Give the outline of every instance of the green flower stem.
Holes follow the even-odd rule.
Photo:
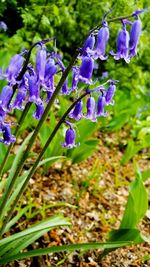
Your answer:
[[[19,130],[21,127],[22,123],[23,123],[26,116],[31,106],[31,102],[29,103],[28,103],[23,111],[19,120],[16,127],[14,134],[17,138],[19,131]],[[4,168],[9,156],[11,150],[14,145],[14,143],[11,143],[8,148],[4,158],[0,167],[0,177],[3,173]]]
[[[0,211],[0,220],[1,218],[1,213],[2,215],[5,208],[6,203],[10,196],[13,189],[13,187],[18,176],[22,169],[31,149],[34,142],[38,134],[40,129],[44,122],[57,96],[69,73],[71,69],[74,64],[75,60],[76,60],[79,53],[79,50],[77,49],[69,65],[64,72],[53,94],[49,102],[46,107],[44,112],[32,135],[25,152],[24,153],[22,158],[18,164],[18,165],[15,172],[9,187],[5,193],[5,196],[1,204]]]
[[[122,21],[120,20],[126,19],[133,18],[133,16],[131,13],[130,15],[117,17],[109,19],[106,18],[105,20],[109,23],[117,21]],[[95,27],[90,31],[91,33],[94,32],[94,31],[99,29],[102,25],[102,23],[101,23]]]
[[[43,148],[34,164],[29,173],[16,198],[12,206],[11,205],[11,209],[5,219],[3,223],[2,227],[0,231],[0,236],[2,236],[5,230],[6,226],[10,219],[16,206],[26,187],[27,186],[30,179],[33,175],[40,161],[48,147],[55,136],[60,127],[65,120],[67,116],[77,103],[88,94],[90,94],[91,91],[87,91],[84,93],[74,102],[72,104],[64,114],[59,121],[51,134]]]

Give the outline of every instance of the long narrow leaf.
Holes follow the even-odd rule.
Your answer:
[[[10,171],[9,176],[8,176],[5,188],[5,191],[1,199],[1,202],[3,198],[7,192],[13,176],[17,167],[18,163],[20,160],[24,152],[25,148],[29,141],[32,134],[31,132],[24,141],[20,147],[17,154],[16,155],[15,160],[14,158],[13,164]],[[17,179],[15,184],[14,187],[14,189],[17,183],[18,185],[18,183]]]
[[[147,210],[148,206],[148,198],[146,190],[142,180],[142,177],[140,172],[138,172],[135,180],[131,183],[128,199],[127,203],[123,217],[120,228],[123,229],[127,229],[136,228],[137,225],[144,216]]]
[[[19,238],[23,238],[28,235],[32,233],[35,233],[45,229],[50,229],[48,228],[55,227],[65,225],[71,225],[71,224],[67,218],[66,218],[61,214],[57,215],[56,215],[41,222],[36,224],[29,228],[21,232],[15,234],[11,236],[4,238],[1,240],[0,241],[0,246],[1,246],[10,242],[18,239]]]
[[[42,249],[38,249],[27,252],[17,254],[9,257],[9,255],[0,259],[0,265],[8,263],[11,261],[16,260],[25,259],[31,257],[35,257],[48,254],[48,253],[65,252],[63,251],[69,252],[67,251],[81,250],[85,250],[83,251],[94,249],[112,249],[121,247],[125,246],[130,245],[133,243],[128,241],[123,241],[121,242],[115,242],[97,243],[91,243],[75,244],[71,245],[55,246],[50,247]]]

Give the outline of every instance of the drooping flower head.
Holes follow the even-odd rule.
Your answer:
[[[130,58],[137,55],[137,47],[139,38],[142,28],[142,24],[138,16],[135,20],[131,27],[130,35],[129,48],[130,52],[129,56]]]
[[[94,48],[95,40],[95,36],[92,34],[91,33],[85,42],[83,47],[81,51],[81,55],[84,56],[88,56],[87,50],[90,50],[88,49],[92,50]]]
[[[68,83],[67,85],[67,81],[66,79],[62,86],[61,93],[64,95],[68,95],[69,94]]]
[[[40,120],[40,119],[42,116],[44,112],[44,106],[42,102],[37,104],[36,105],[36,109],[34,113],[33,112],[33,117],[38,120]]]
[[[10,84],[14,84],[16,83],[16,79],[20,72],[23,66],[24,59],[22,55],[20,54],[16,54],[11,60],[9,65],[4,75],[4,76],[8,82],[12,83]]]
[[[45,72],[46,60],[46,51],[43,47],[42,49],[39,49],[36,57],[36,70],[37,78],[41,81],[45,80],[44,79]]]
[[[29,90],[29,94],[28,101],[31,102],[35,103],[37,104],[41,102],[40,95],[40,85],[39,80],[38,80],[36,75],[35,75],[30,76],[29,74],[28,78]]]
[[[87,112],[86,116],[83,116],[86,118],[90,120],[95,122],[96,121],[96,117],[95,114],[96,116],[95,107],[95,101],[94,97],[90,96],[87,100],[86,106],[87,108]]]
[[[68,129],[67,130],[65,136],[65,142],[63,145],[62,143],[60,144],[64,147],[71,148],[76,147],[75,142],[76,135],[74,130],[70,124],[70,128]]]
[[[97,117],[102,116],[106,116],[107,114],[104,110],[104,108],[106,104],[105,98],[102,94],[102,96],[99,96],[97,104],[97,111],[96,115]]]
[[[116,89],[115,81],[112,81],[108,88],[106,92],[105,99],[105,104],[107,105],[112,104],[113,106],[114,100],[113,102],[113,97],[115,93]]]
[[[5,22],[4,21],[0,21],[0,30],[7,31],[7,26]]]
[[[80,65],[79,77],[79,81],[81,81],[81,82],[89,84],[93,82],[91,80],[92,76],[94,67],[94,61],[91,57],[85,56],[87,57],[83,57],[81,67]]]
[[[27,91],[23,89],[22,89],[18,91],[15,97],[15,99],[12,105],[11,106],[12,109],[17,108],[15,109],[23,110],[24,108],[23,103],[25,103],[26,97],[26,95]]]
[[[95,59],[100,58],[101,60],[105,60],[109,57],[107,56],[105,56],[106,46],[108,42],[109,38],[109,28],[106,21],[104,21],[103,20],[102,25],[101,29],[98,32],[96,44],[96,50],[95,48],[94,53],[93,55]]]
[[[72,81],[71,92],[76,91],[77,91],[77,87],[79,80],[79,70],[75,65],[73,68],[73,74]]]
[[[70,112],[69,117],[74,119],[78,121],[79,120],[83,117],[82,110],[83,106],[83,102],[80,100],[76,105],[73,111]]]
[[[6,111],[8,110],[8,105],[11,100],[11,98],[13,94],[13,90],[11,86],[6,85],[5,88],[4,86],[0,94],[0,105],[3,110]]]
[[[110,51],[110,54],[113,55],[115,60],[118,60],[123,58],[128,64],[129,62],[128,54],[129,48],[129,34],[127,30],[126,31],[126,26],[123,20],[122,23],[122,29],[119,31],[117,39],[117,51],[116,55],[113,51]]]
[[[11,129],[9,124],[3,123],[0,127],[0,131],[2,134],[3,138],[0,138],[0,142],[5,144],[8,145],[16,141],[15,135],[14,137],[11,133]]]
[[[58,69],[57,65],[55,63],[54,59],[50,58],[49,58],[46,63],[45,67],[44,82],[43,86],[48,90],[52,91],[51,81],[53,80],[54,76],[56,73]]]

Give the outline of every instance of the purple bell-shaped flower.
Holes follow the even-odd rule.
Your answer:
[[[129,62],[130,61],[128,57],[129,45],[129,34],[127,30],[126,31],[126,27],[123,23],[123,28],[119,31],[117,39],[117,51],[116,55],[113,51],[110,51],[110,54],[113,55],[115,60],[118,60],[123,58],[128,64]]]
[[[8,28],[5,22],[4,21],[0,21],[0,29],[4,30],[2,31],[7,31],[7,27]]]
[[[40,95],[40,86],[39,79],[38,81],[36,75],[32,76],[29,76],[28,78],[29,90],[29,94],[28,101],[31,102],[35,103],[37,104],[41,102]]]
[[[130,36],[129,46],[130,52],[129,56],[130,58],[137,55],[137,48],[138,42],[142,27],[142,24],[139,18],[135,18],[137,19],[135,20],[131,27]]]
[[[92,34],[91,33],[85,42],[83,47],[81,51],[81,55],[84,56],[88,56],[87,50],[93,50],[95,42],[95,36]]]
[[[38,120],[40,120],[44,112],[44,106],[42,102],[37,104],[36,105],[36,109],[34,113],[33,112],[33,117]]]
[[[3,75],[7,80],[8,81],[12,84],[15,84],[16,83],[16,79],[20,72],[23,66],[24,59],[22,55],[18,54],[16,54],[11,60],[9,65],[4,75]]]
[[[87,100],[86,106],[87,108],[87,112],[86,116],[83,116],[86,118],[94,122],[96,121],[96,116],[95,107],[96,103],[95,105],[95,101],[94,97],[90,96]]]
[[[83,116],[82,111],[83,106],[83,102],[80,100],[76,105],[73,111],[71,113],[70,111],[69,117],[75,119],[76,121],[80,120]]]
[[[61,91],[62,94],[64,95],[68,95],[69,93],[67,82],[67,80],[66,80],[63,85]]]
[[[98,32],[96,44],[96,47],[94,51],[93,51],[89,49],[87,49],[87,53],[92,55],[94,59],[96,59],[100,58],[101,60],[105,60],[109,57],[107,56],[105,56],[106,46],[108,42],[109,38],[109,27],[108,27],[106,22],[104,21],[103,21],[101,29]]]
[[[71,92],[74,92],[75,91],[76,93],[77,89],[77,88],[79,80],[79,70],[77,66],[74,66],[73,69],[73,74],[72,81]]]
[[[70,126],[69,130],[68,128],[65,135],[65,143],[63,144],[61,143],[62,146],[68,148],[72,148],[77,146],[76,144],[75,146],[75,141],[76,135],[74,129]]]
[[[0,142],[5,144],[8,145],[16,141],[15,135],[14,137],[11,133],[11,129],[9,125],[9,124],[4,123],[4,125],[3,123],[0,127],[0,132],[1,130],[3,138],[4,139],[0,138]]]
[[[94,60],[90,57],[83,57],[81,67],[80,65],[79,76],[79,81],[80,81],[87,84],[91,84],[92,82],[91,78],[92,78],[93,71],[94,67]]]
[[[114,104],[113,97],[115,93],[116,89],[116,85],[112,82],[109,86],[106,92],[105,97],[105,104],[107,105],[111,104],[112,106]]]
[[[45,80],[44,79],[45,72],[46,60],[46,50],[42,48],[42,49],[39,50],[36,57],[36,70],[37,78],[41,81]]]
[[[11,106],[12,109],[16,109],[14,108],[21,110],[25,109],[24,108],[23,103],[25,103],[26,97],[26,90],[22,89],[18,91],[16,95],[16,97],[12,105]]]
[[[45,70],[44,79],[43,86],[46,90],[51,91],[55,90],[54,89],[54,76],[56,73],[58,69],[57,65],[56,65],[54,60],[50,58],[49,58],[47,62],[46,63]]]
[[[13,94],[13,90],[11,86],[6,85],[5,88],[4,86],[0,94],[0,105],[3,110],[6,111],[8,110],[8,106],[10,101],[11,101],[11,98]]]
[[[106,104],[105,97],[103,96],[99,96],[97,104],[97,114],[96,112],[97,117],[102,116],[106,116],[107,114],[108,113],[104,111],[104,108]]]

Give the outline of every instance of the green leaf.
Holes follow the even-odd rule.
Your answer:
[[[81,161],[86,159],[95,151],[97,146],[99,142],[99,140],[95,139],[91,139],[93,140],[88,140],[84,143],[82,144],[77,148],[71,151],[69,151],[68,154],[68,156],[70,156],[72,160],[72,163],[77,163],[81,162]],[[71,152],[71,155],[69,155],[70,152]]]
[[[0,159],[0,164],[1,164],[5,155],[7,149],[6,145],[5,145],[1,143],[0,144],[0,156],[1,154]]]
[[[144,242],[146,241],[141,237],[140,231],[137,229],[120,229],[116,230],[112,230],[109,234],[109,241],[132,241],[134,244]]]
[[[97,243],[88,243],[78,244],[68,245],[58,246],[54,246],[47,248],[42,249],[38,249],[27,252],[17,254],[9,257],[9,254],[4,257],[0,259],[0,264],[5,264],[10,262],[10,261],[23,259],[31,257],[35,257],[48,254],[51,253],[62,252],[66,251],[67,252],[69,251],[82,250],[84,251],[94,249],[112,249],[125,246],[130,245],[133,243],[129,241],[117,241],[119,242],[115,242]]]
[[[141,145],[136,145],[133,140],[129,140],[128,143],[127,147],[123,156],[121,160],[121,164],[125,165],[126,164],[127,164],[130,159],[139,151],[143,148],[142,147]]]
[[[148,206],[148,198],[146,190],[142,180],[142,177],[140,172],[138,172],[136,176],[136,179],[132,182],[129,190],[129,194],[126,206],[123,217],[120,227],[121,229],[125,229],[136,228],[137,225],[144,216],[147,210]]]
[[[150,177],[150,168],[142,172],[142,179],[143,181],[147,181]]]
[[[121,129],[123,126],[128,120],[129,114],[127,113],[121,113],[123,114],[119,114],[119,115],[114,117],[108,125],[107,128],[112,131],[112,130],[115,131]]]
[[[56,215],[41,222],[36,224],[29,228],[23,231],[10,236],[2,239],[1,241],[0,239],[0,247],[5,244],[6,245],[15,240],[21,239],[31,234],[36,233],[43,230],[47,229],[47,230],[52,227],[55,227],[65,225],[71,225],[68,219],[66,218],[61,214],[57,215]]]

